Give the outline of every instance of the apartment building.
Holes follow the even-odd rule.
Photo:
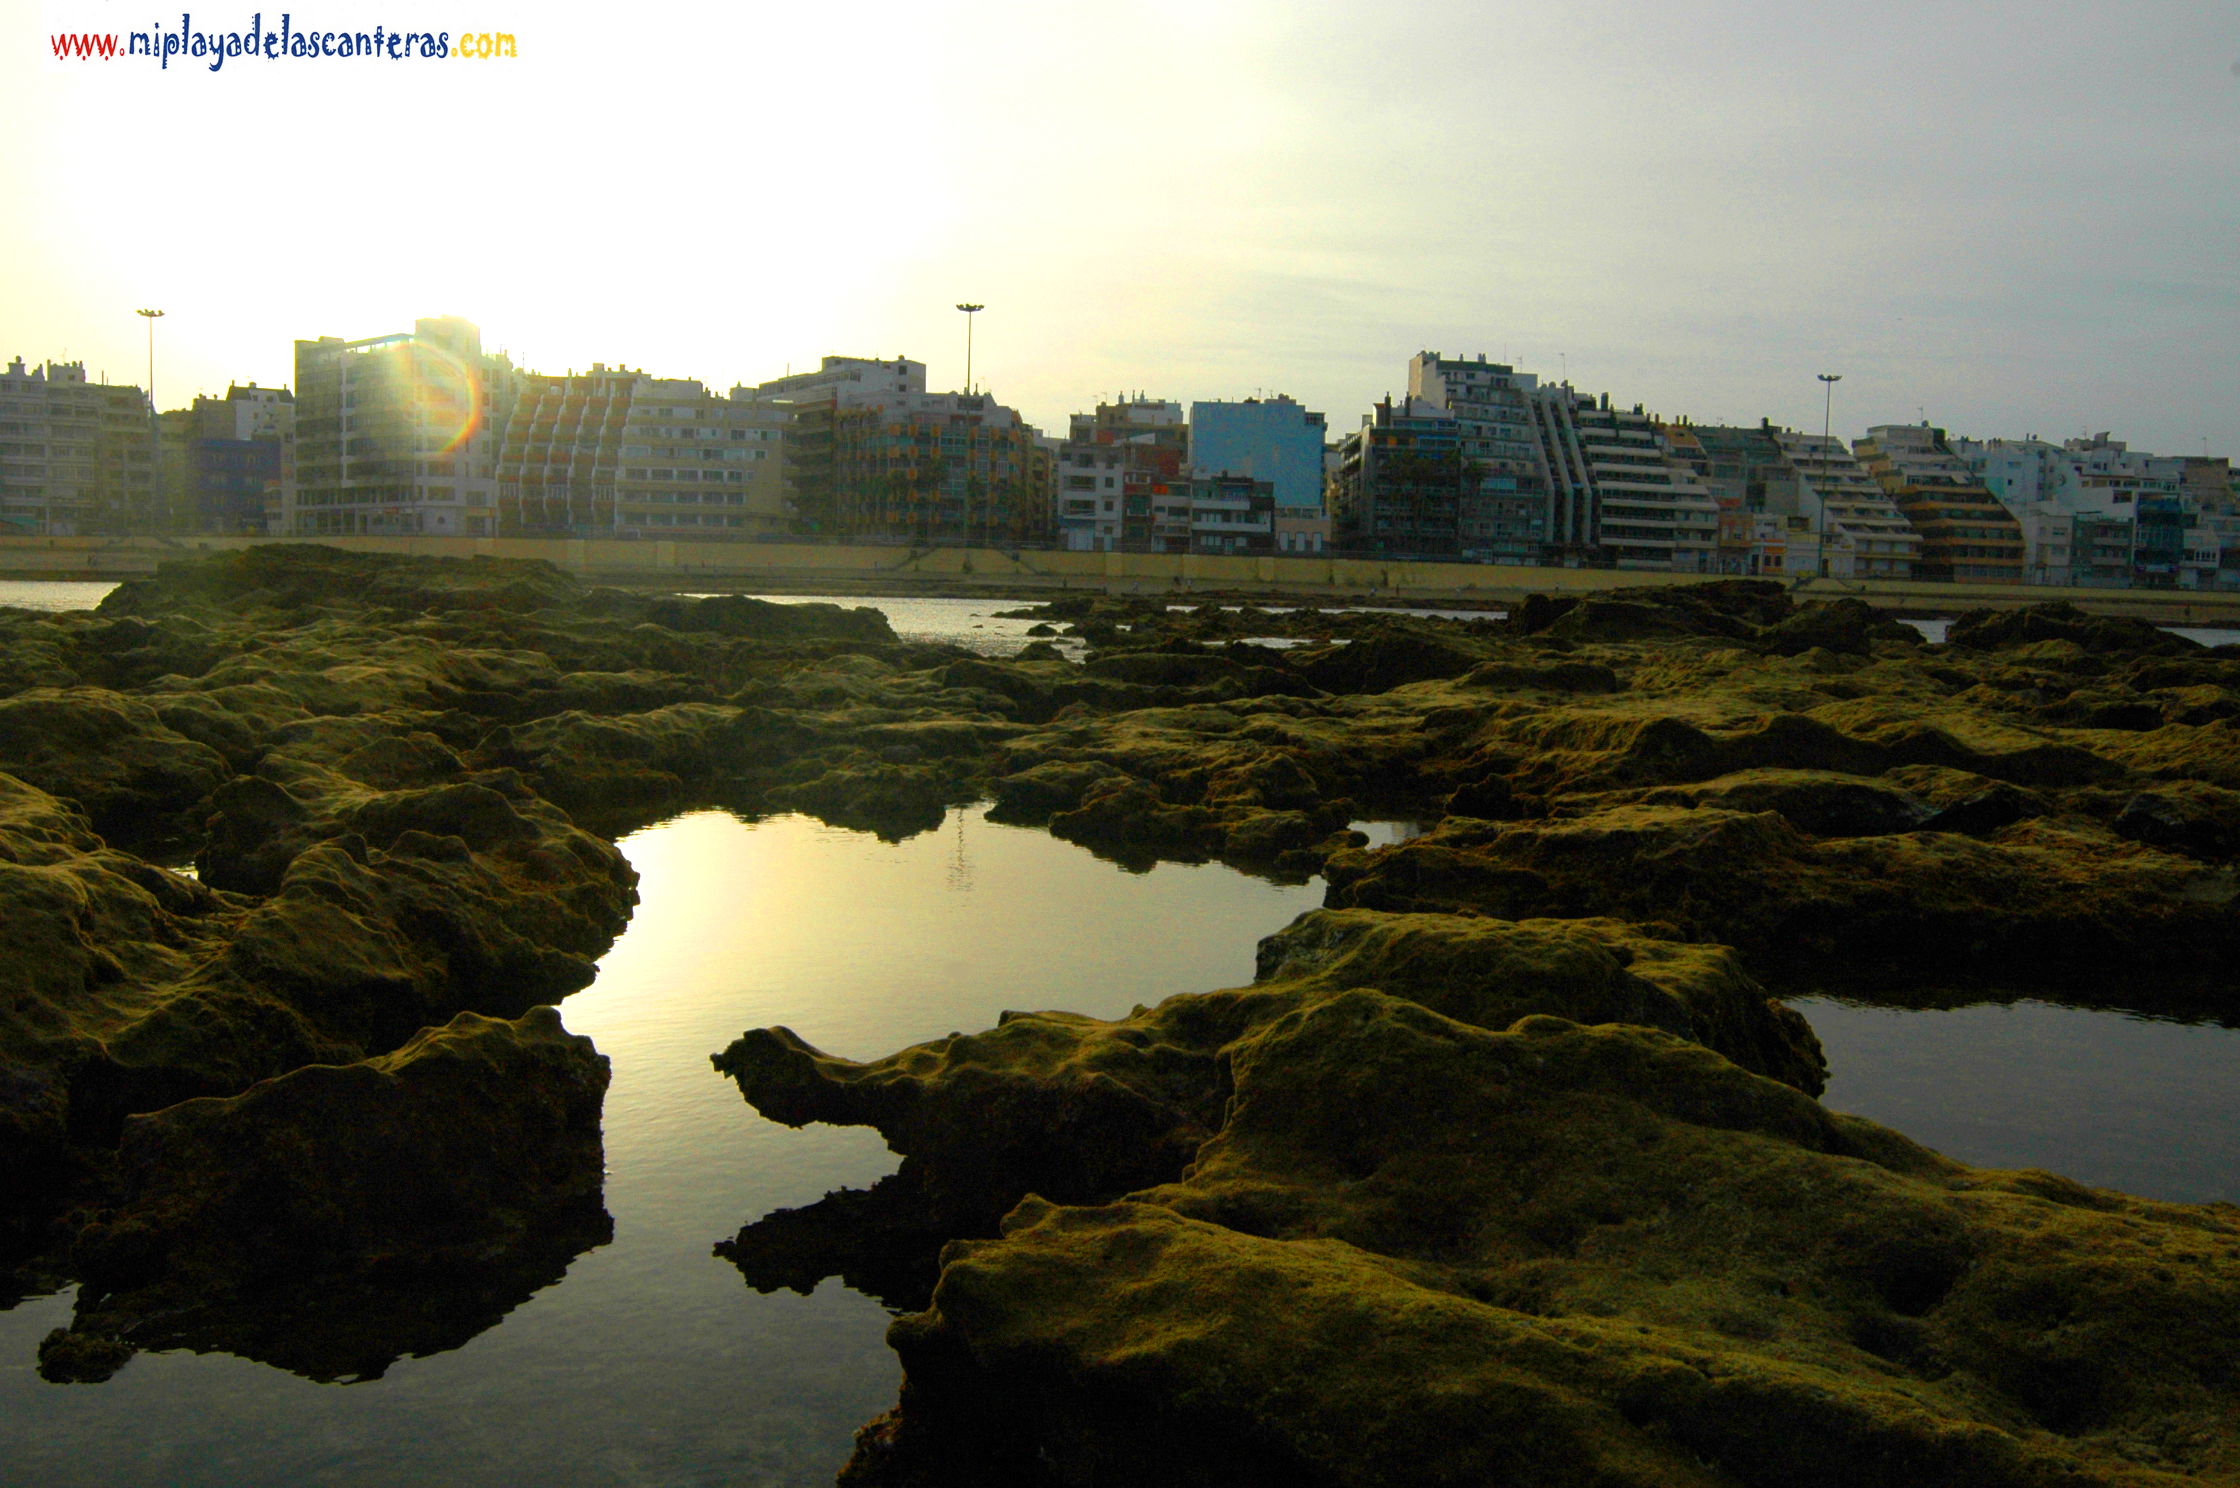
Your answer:
[[[1049,525],[1051,466],[1035,430],[1016,413],[983,393],[887,393],[877,401],[852,406],[835,402],[831,412],[832,521],[840,534],[914,541],[1000,544],[1039,541]]]
[[[1783,500],[1795,499],[1807,530],[1819,538],[1815,570],[1833,577],[1914,578],[1923,538],[1889,496],[1838,439],[1775,427],[1769,433],[1798,477],[1789,492],[1778,493]],[[1776,496],[1778,487],[1768,482],[1768,497]]]
[[[1358,429],[1341,440],[1329,495],[1335,542],[1342,550],[1398,558],[1455,558],[1461,551],[1460,515],[1466,468],[1461,452],[1461,428],[1457,415],[1422,398],[1409,397],[1396,405],[1388,396],[1373,407]]]
[[[780,405],[717,397],[696,380],[653,378],[638,370],[595,365],[587,374],[525,375],[498,451],[499,530],[506,535],[736,538],[783,530],[787,522],[783,456],[788,411]]]
[[[1324,502],[1324,455],[1329,436],[1325,414],[1308,410],[1287,395],[1231,401],[1195,401],[1190,405],[1188,440],[1192,469],[1201,475],[1237,475],[1270,482],[1278,509],[1290,514],[1321,513]]]
[[[2026,549],[2020,525],[2003,504],[1946,445],[1942,429],[1921,425],[1873,425],[1865,438],[1853,442],[1853,453],[1860,465],[1892,499],[1922,538],[1913,575],[1922,579],[1971,582],[2020,583],[2024,576]]]
[[[0,531],[16,534],[70,536],[156,530],[159,525],[155,431],[146,395],[137,387],[88,381],[83,362],[49,362],[29,368],[19,356],[0,375]]]
[[[1275,515],[1277,510],[1274,483],[1247,475],[1198,475],[1191,476],[1184,485],[1190,525],[1190,552],[1218,555],[1255,555],[1275,553]]]
[[[2025,547],[2024,574],[2030,582],[2100,586],[2240,587],[2240,522],[2232,519],[2228,460],[2203,457],[2160,457],[2133,450],[2104,432],[2054,443],[2031,436],[2021,439],[1949,439],[1948,448],[2016,519]]]
[[[1454,415],[1459,453],[1465,467],[1456,516],[1457,555],[1470,560],[1529,565],[1541,562],[1551,539],[1550,479],[1535,429],[1532,407],[1537,378],[1479,354],[1474,360],[1445,358],[1435,351],[1424,351],[1409,362],[1409,397]]]
[[[265,533],[278,502],[283,470],[282,449],[293,429],[294,397],[286,388],[263,388],[253,383],[231,385],[222,399],[198,394],[190,407],[165,412],[161,418],[163,467],[160,530],[168,532],[258,535]]]
[[[1193,433],[1180,403],[1138,393],[1072,416],[1067,436],[1055,453],[1054,525],[1061,545],[1073,551],[1190,551],[1191,530],[1186,508]]]
[[[1801,520],[1767,511],[1766,488],[1786,467],[1767,430],[1698,426],[1682,420],[1658,425],[1659,434],[1672,458],[1688,468],[1719,508],[1714,572],[1744,576],[1787,576],[1793,552],[1801,556],[1811,544],[1797,542]]]
[[[290,438],[282,500],[282,530],[290,535],[495,535],[498,526],[496,457],[522,381],[506,357],[483,354],[479,328],[456,316],[417,320],[413,330],[351,341],[330,337],[295,342],[295,431]]]
[[[1657,420],[1636,404],[1630,411],[1613,407],[1607,394],[1594,399],[1563,385],[1534,388],[1529,405],[1548,478],[1551,544],[1559,561],[1603,562],[1621,568],[1690,573],[1718,572],[1719,506],[1693,470],[1673,455]]]
[[[730,390],[733,401],[776,406],[785,413],[783,480],[791,524],[806,535],[849,536],[842,524],[839,495],[835,483],[836,429],[841,409],[858,409],[927,393],[927,365],[900,355],[889,360],[826,355],[816,370],[789,374],[753,386],[739,385]]]

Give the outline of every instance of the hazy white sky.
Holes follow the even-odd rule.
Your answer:
[[[962,383],[962,299],[977,300],[976,379],[1046,429],[1121,389],[1190,400],[1286,390],[1348,429],[1422,349],[1489,356],[1672,416],[1819,426],[1819,371],[1839,372],[1837,431],[1926,417],[1961,433],[2060,436],[2104,429],[2161,453],[2240,453],[2240,4],[2139,0],[1536,3],[1157,0],[690,4],[682,0],[203,0],[196,29],[268,27],[514,32],[515,61],[229,60],[223,65],[53,61],[49,33],[151,27],[160,8],[130,0],[1,0],[0,357],[79,359],[121,383],[145,378],[144,306],[159,307],[157,386],[166,407],[237,381],[290,382],[294,338],[376,335],[451,312],[537,371],[619,362],[728,389],[839,353],[919,357],[941,388]]]

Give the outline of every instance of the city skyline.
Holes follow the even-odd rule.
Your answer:
[[[23,211],[0,296],[1,355],[77,361],[119,383],[141,381],[148,306],[168,312],[156,333],[157,396],[169,408],[237,381],[286,384],[295,338],[368,335],[438,313],[467,316],[519,364],[551,374],[617,361],[718,387],[764,381],[832,354],[916,357],[941,389],[963,383],[965,301],[976,303],[975,379],[1044,430],[1123,390],[1188,401],[1284,392],[1350,430],[1420,351],[1487,356],[1672,418],[1817,427],[1823,371],[1843,372],[1833,422],[1844,433],[1919,419],[1974,437],[2116,435],[2165,454],[2240,453],[2239,206],[2228,186],[2240,157],[2240,32],[2197,5],[2144,4],[2117,29],[2089,4],[1994,8],[1956,18],[1923,4],[1884,7],[1871,30],[1755,4],[1460,12],[1401,5],[1366,21],[1332,6],[871,7],[855,21],[652,6],[643,29],[706,43],[618,62],[604,11],[556,4],[516,18],[521,57],[463,67],[234,62],[218,73],[42,59],[39,26],[123,24],[101,0],[57,0],[16,25],[0,78],[26,104],[0,182]],[[196,169],[119,168],[157,129]],[[362,4],[296,9],[296,25],[372,13]],[[410,4],[382,9],[391,26],[441,21]]]

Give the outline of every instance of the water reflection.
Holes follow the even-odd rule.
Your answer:
[[[1962,1161],[1979,1166],[2048,1168],[2089,1184],[2161,1199],[2190,1202],[2240,1200],[2240,1030],[2025,1000],[1935,1008],[1900,1008],[1815,996],[1789,1002],[1811,1022],[1826,1051],[1831,1073],[1824,1104],[1875,1120]]]
[[[994,825],[973,809],[899,845],[789,815],[750,825],[720,812],[701,812],[634,834],[622,846],[641,874],[642,906],[591,986],[563,1004],[564,1020],[614,1061],[604,1123],[613,1242],[578,1258],[565,1275],[474,1337],[429,1339],[441,1351],[389,1364],[382,1378],[338,1389],[225,1354],[145,1353],[102,1386],[48,1386],[32,1372],[38,1341],[72,1313],[67,1292],[0,1313],[0,1482],[51,1485],[515,1485],[830,1484],[857,1426],[893,1403],[899,1378],[880,1301],[833,1281],[798,1278],[759,1295],[710,1246],[774,1210],[811,1206],[833,1188],[872,1186],[896,1161],[869,1130],[780,1127],[753,1114],[708,1058],[746,1028],[784,1022],[833,1052],[868,1058],[917,1040],[992,1024],[1003,1008],[1066,1008],[1109,1016],[1174,993],[1249,982],[1255,941],[1320,901],[1320,883],[1282,888],[1217,866],[1165,865],[1131,876],[1039,831]],[[861,1269],[849,1273],[885,1297],[905,1294],[908,1282]]]

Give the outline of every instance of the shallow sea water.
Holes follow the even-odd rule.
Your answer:
[[[814,1126],[795,1131],[757,1117],[708,1059],[743,1030],[782,1022],[827,1051],[862,1058],[993,1022],[1004,1008],[1061,1008],[1110,1017],[1171,994],[1250,982],[1255,942],[1320,901],[1321,885],[1274,886],[1218,866],[1164,865],[1133,875],[1039,831],[994,825],[977,809],[953,812],[940,829],[895,845],[791,815],[748,824],[721,812],[694,813],[625,838],[644,901],[592,986],[561,1004],[564,1020],[614,1061],[605,1114],[608,1206],[617,1234],[489,1331],[454,1352],[398,1362],[378,1381],[322,1386],[243,1359],[175,1353],[139,1356],[106,1385],[48,1386],[32,1370],[39,1338],[68,1319],[67,1293],[0,1312],[0,1485],[515,1485],[828,1484],[848,1453],[854,1427],[892,1405],[899,1378],[880,1305],[830,1280],[810,1296],[756,1294],[710,1247],[773,1209],[809,1204],[836,1186],[867,1186],[896,1162],[874,1132]]]

